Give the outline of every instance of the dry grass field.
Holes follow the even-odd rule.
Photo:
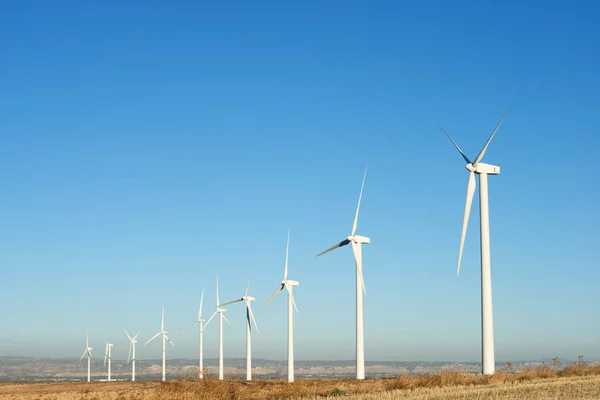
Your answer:
[[[281,381],[270,380],[247,382],[238,380],[220,381],[209,379],[201,381],[171,381],[167,383],[151,382],[118,382],[22,384],[11,383],[0,385],[0,400],[44,400],[48,399],[69,400],[222,400],[326,399],[341,398],[350,400],[443,399],[600,399],[600,367],[571,366],[561,371],[554,371],[546,367],[509,374],[500,373],[493,376],[478,376],[456,373],[445,373],[422,376],[404,376],[386,379],[372,379],[363,381],[347,380],[300,380],[292,384]]]

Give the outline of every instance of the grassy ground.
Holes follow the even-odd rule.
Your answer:
[[[342,398],[350,400],[445,399],[600,399],[600,367],[573,366],[561,371],[554,371],[547,368],[542,368],[511,374],[497,374],[493,376],[478,376],[456,373],[445,373],[422,376],[404,376],[388,379],[371,379],[363,381],[349,380],[299,380],[292,384],[281,381],[269,380],[246,382],[237,380],[221,381],[210,379],[199,381],[171,381],[167,383],[149,382],[112,382],[27,384],[0,384],[0,400],[143,400],[258,400]]]

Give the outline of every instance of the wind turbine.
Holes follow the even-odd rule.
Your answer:
[[[457,275],[459,274],[471,206],[476,187],[475,174],[479,175],[480,185],[480,223],[481,269],[481,293],[482,315],[482,356],[483,374],[490,375],[495,373],[495,362],[493,328],[491,270],[490,255],[489,217],[488,198],[488,175],[497,175],[501,172],[499,166],[480,163],[491,141],[509,112],[510,107],[500,121],[485,144],[481,151],[473,162],[470,160],[444,129],[440,127],[467,163],[466,168],[469,172],[469,176],[458,260]]]
[[[365,169],[356,211],[351,233],[346,239],[324,251],[317,255],[317,257],[322,255],[335,249],[351,243],[356,265],[356,379],[365,379],[364,350],[364,338],[363,315],[363,291],[366,295],[366,290],[362,272],[362,244],[370,244],[370,238],[362,236],[355,235],[357,227],[358,217],[367,170]]]
[[[105,352],[104,365],[105,367],[108,359],[108,376],[107,381],[110,382],[111,378],[111,351],[113,346],[114,345],[110,343],[105,341],[106,345]]]
[[[244,301],[246,306],[247,311],[246,320],[247,324],[246,335],[246,356],[247,360],[246,371],[246,380],[250,381],[252,378],[251,348],[251,319],[258,333],[259,330],[257,326],[256,321],[251,308],[251,302],[256,300],[254,297],[248,296],[248,293],[250,285],[250,280],[244,296],[236,300],[220,305],[220,307],[231,304]]]
[[[139,333],[138,333],[132,338],[124,328],[124,331],[128,338],[130,342],[130,345],[128,355],[128,363],[131,358],[132,366],[132,381],[135,381],[135,365],[136,361],[135,354],[135,349],[137,341],[136,338],[138,337]]]
[[[229,323],[231,322],[223,315],[227,310],[219,306],[219,302],[218,281],[218,276],[217,274],[216,285],[216,307],[215,311],[209,319],[203,329],[207,329],[206,328],[217,313],[219,314],[219,380],[224,380],[223,373],[223,319]]]
[[[199,379],[203,379],[203,330],[205,321],[202,317],[202,312],[203,300],[204,290],[202,290],[198,315],[198,318],[191,323],[199,323]]]
[[[162,381],[166,381],[166,343],[167,341],[175,346],[173,342],[168,338],[167,334],[168,332],[164,330],[164,305],[162,308],[161,330],[158,333],[145,343],[145,346],[161,334],[162,336]]]
[[[286,256],[284,270],[284,279],[264,305],[265,306],[280,292],[285,288],[288,294],[288,369],[288,382],[294,382],[294,354],[293,331],[293,311],[292,307],[298,312],[297,306],[293,296],[293,287],[299,285],[299,281],[287,280],[288,272],[288,260],[290,236],[290,230],[288,227],[288,235],[286,249]]]
[[[80,359],[80,362],[87,353],[88,368],[87,381],[88,382],[92,381],[91,380],[91,357],[93,348],[89,347],[88,334],[86,331],[86,345],[85,350],[82,355]]]

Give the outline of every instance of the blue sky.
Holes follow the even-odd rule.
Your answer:
[[[169,350],[169,357],[196,357],[198,331],[188,323],[195,318],[201,288],[206,289],[205,315],[214,309],[215,274],[220,273],[222,301],[241,296],[251,274],[259,332],[254,337],[254,358],[285,359],[286,317],[284,296],[264,308],[260,307],[282,278],[287,227],[291,225],[290,278],[301,281],[295,293],[300,312],[296,316],[296,359],[353,359],[354,349],[354,268],[350,247],[316,258],[316,254],[349,234],[364,168],[369,167],[357,233],[373,238],[364,251],[366,360],[480,360],[480,297],[478,201],[474,203],[460,278],[455,273],[467,177],[464,162],[436,125],[441,122],[470,157],[475,156],[508,106],[514,107],[483,159],[502,168],[500,176],[490,177],[490,211],[496,359],[500,361],[551,357],[600,359],[599,270],[600,185],[596,174],[600,80],[598,5],[591,1],[555,2],[394,2],[273,2],[251,3],[135,2],[3,2],[0,16],[0,188],[0,264],[2,268],[0,355],[80,356],[88,328],[92,346],[102,352],[104,339],[115,342],[114,358],[126,358],[125,327],[145,341],[160,329],[160,306],[165,303],[167,328],[177,347]],[[244,355],[244,309],[237,303],[227,314],[233,325],[226,327],[225,357]],[[205,356],[216,357],[216,324],[206,330]],[[159,358],[158,342],[139,349],[139,358]]]

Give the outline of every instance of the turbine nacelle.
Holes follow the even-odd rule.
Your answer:
[[[500,167],[498,166],[483,163],[479,163],[475,165],[471,163],[470,163],[466,165],[466,169],[471,172],[479,174],[496,175],[500,174]]]
[[[246,300],[250,302],[257,300],[253,297],[251,296],[245,296],[241,298],[244,300]]]
[[[216,310],[216,312],[221,313],[228,311],[226,309],[221,307],[217,307]]]
[[[284,280],[283,282],[282,280],[282,285],[297,286],[299,285],[299,283],[298,281],[290,280]]]
[[[368,244],[370,243],[370,239],[371,238],[358,235],[352,235],[354,236],[349,236],[348,235],[347,240],[351,242],[364,244]]]

